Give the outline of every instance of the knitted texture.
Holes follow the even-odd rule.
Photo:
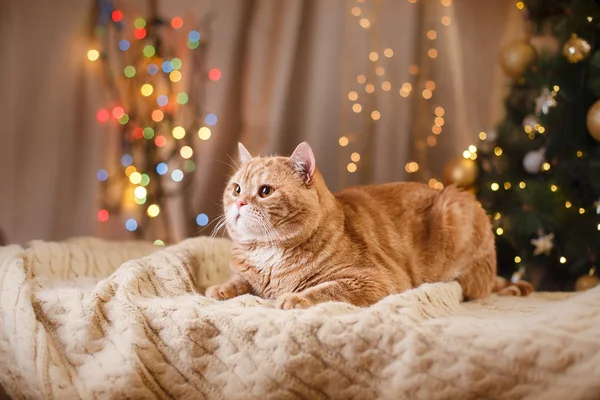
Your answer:
[[[275,310],[272,302],[248,295],[220,303],[202,296],[204,287],[227,279],[229,242],[223,239],[194,238],[163,249],[144,243],[115,243],[85,237],[58,243],[32,242],[28,247],[10,246],[0,248],[0,382],[12,398],[47,399],[169,398],[194,399],[562,399],[597,399],[600,389],[600,288],[577,294],[557,293],[536,293],[526,298],[493,296],[477,302],[461,303],[461,287],[455,283],[428,284],[408,292],[388,297],[367,309],[340,303],[325,303],[306,310]]]

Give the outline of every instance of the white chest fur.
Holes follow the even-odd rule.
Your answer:
[[[246,257],[247,259],[247,263],[255,268],[259,271],[277,269],[284,261],[284,252],[282,249],[275,247],[263,247],[265,248],[256,249],[251,251],[247,253]]]

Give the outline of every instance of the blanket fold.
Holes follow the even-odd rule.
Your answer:
[[[36,241],[23,248],[15,245],[0,248],[0,383],[13,398],[44,399],[106,398],[259,399],[597,399],[600,394],[600,287],[583,293],[535,293],[528,298],[495,296],[463,304],[460,286],[455,283],[428,284],[402,294],[390,296],[366,309],[342,303],[324,303],[306,310],[274,310],[273,302],[248,295],[220,303],[201,295],[206,287],[227,279],[230,242],[224,239],[193,238],[166,248],[138,242],[120,243],[90,238],[79,238],[57,243]]]

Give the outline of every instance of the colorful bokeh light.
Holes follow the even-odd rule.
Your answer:
[[[174,17],[171,21],[171,25],[174,29],[178,29],[182,27],[183,26],[183,22],[182,18],[178,17]]]
[[[103,108],[98,110],[96,116],[97,120],[102,123],[106,123],[109,120],[110,116],[110,112],[106,109]]]
[[[214,68],[210,70],[208,74],[210,80],[214,81],[218,81],[222,76],[222,74],[220,70],[216,68]]]
[[[102,209],[98,211],[97,217],[100,222],[104,222],[108,221],[109,217],[109,213],[107,210],[103,209]]]

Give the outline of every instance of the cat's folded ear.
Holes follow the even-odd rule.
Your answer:
[[[312,183],[314,179],[315,175],[315,171],[316,163],[314,155],[312,150],[308,143],[304,142],[299,144],[289,159],[291,165],[293,169],[297,171],[304,179],[306,183]]]
[[[238,144],[239,156],[239,160],[242,166],[248,162],[252,159],[252,157],[250,153],[240,141]]]

